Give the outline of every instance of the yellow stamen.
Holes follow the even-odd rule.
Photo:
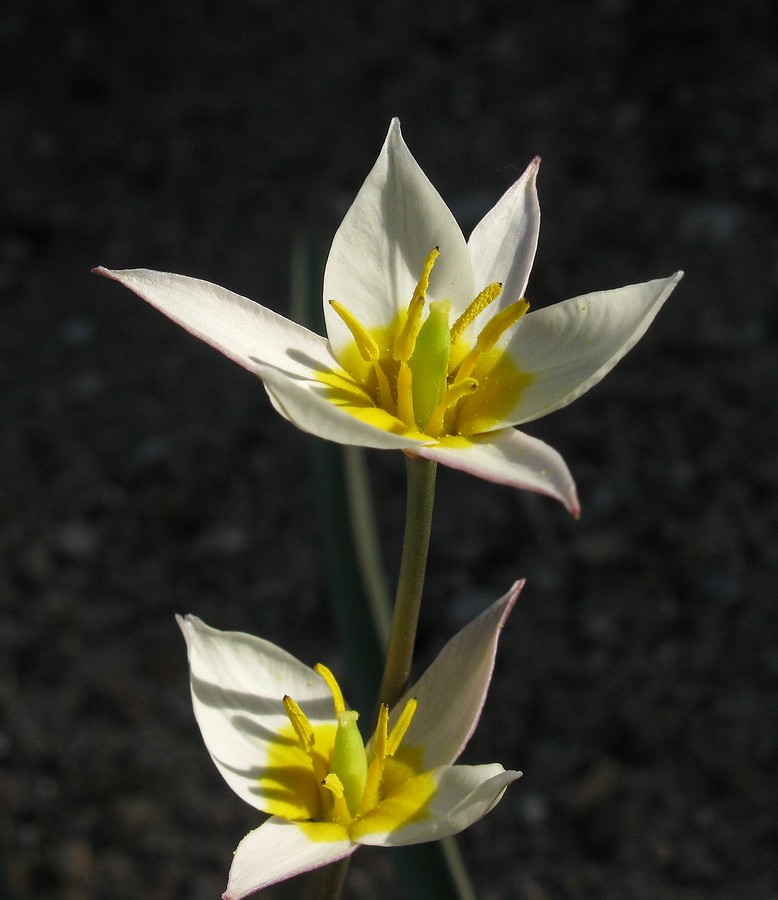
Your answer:
[[[415,421],[411,370],[407,362],[401,361],[399,367],[397,378],[397,417],[406,424],[409,428],[414,429],[417,427]]]
[[[476,345],[462,361],[457,370],[455,380],[459,381],[470,376],[481,354],[493,347],[502,335],[522,318],[529,308],[529,303],[522,298],[509,305],[494,316],[484,327],[477,337]]]
[[[373,367],[378,387],[380,406],[388,412],[392,411],[394,407],[394,402],[390,385],[386,374],[379,361],[373,361]]]
[[[314,731],[307,717],[297,702],[287,694],[282,701],[287,715],[295,732],[299,743],[301,747],[306,753],[310,753],[315,743],[315,738]]]
[[[410,725],[415,713],[418,704],[416,698],[409,698],[398,719],[387,738],[386,754],[389,758],[395,754]]]
[[[406,320],[402,328],[396,338],[393,350],[393,356],[395,360],[407,361],[413,353],[418,333],[421,327],[421,318],[425,301],[424,296],[414,296],[410,303]]]
[[[530,305],[527,300],[522,298],[509,305],[492,317],[486,324],[478,336],[477,345],[484,351],[491,349],[505,332],[522,318],[528,310]]]
[[[439,437],[443,431],[446,413],[464,397],[476,390],[479,385],[478,380],[468,377],[457,381],[447,390],[442,400],[435,409],[429,419],[424,429],[424,433],[432,437]]]
[[[396,338],[393,350],[393,359],[407,361],[412,356],[417,336],[421,326],[421,319],[431,271],[440,253],[439,247],[435,246],[430,252],[425,261],[422,272],[409,305],[406,321]]]
[[[321,782],[322,786],[326,788],[335,798],[342,798],[344,795],[344,787],[339,777],[334,773],[329,773]]]
[[[389,706],[383,702],[379,709],[378,720],[375,733],[373,740],[373,751],[377,759],[384,759],[386,756],[386,751],[388,736]]]
[[[347,822],[351,820],[351,816],[345,798],[343,785],[339,777],[334,773],[329,773],[321,782],[322,787],[330,793],[332,802],[332,808],[328,818],[334,822],[343,821]]]
[[[456,343],[462,336],[467,327],[498,297],[502,290],[502,283],[495,282],[483,289],[469,305],[465,311],[460,315],[451,328],[451,344]]]
[[[330,305],[340,317],[353,336],[358,350],[363,359],[368,362],[373,362],[379,358],[379,347],[359,320],[337,300],[329,300]]]
[[[326,683],[333,697],[335,715],[337,716],[346,710],[344,698],[341,690],[332,672],[323,663],[317,663],[314,667],[314,671],[321,676]]]
[[[436,245],[430,252],[426,259],[414,294],[413,299],[419,297],[423,298],[428,290],[430,275],[436,261],[440,254],[440,248]]]

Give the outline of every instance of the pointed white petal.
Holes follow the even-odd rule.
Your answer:
[[[324,308],[327,332],[335,354],[352,340],[350,333],[328,304],[331,299],[338,300],[367,328],[389,325],[399,311],[407,309],[427,256],[436,245],[441,252],[431,276],[429,295],[431,299],[451,299],[453,311],[464,308],[474,296],[471,263],[464,238],[451,212],[411,154],[402,137],[396,118],[391,124],[379,157],[335,235],[326,267],[324,282]]]
[[[282,702],[284,695],[289,694],[299,703],[312,723],[334,720],[333,701],[326,684],[314,671],[274,644],[244,633],[220,631],[210,627],[194,616],[177,618],[187,644],[190,669],[191,691],[195,715],[207,748],[217,767],[229,785],[241,798],[258,809],[267,810],[262,794],[260,778],[274,740],[282,728],[289,728],[289,723]]]
[[[357,846],[347,836],[345,827],[323,824],[319,827],[313,822],[302,827],[283,819],[272,817],[257,829],[248,833],[239,844],[235,852],[223,900],[240,900],[256,891],[283,880],[339,860],[353,853]],[[317,827],[322,836],[314,837]]]
[[[370,831],[370,815],[352,829],[352,837],[361,844],[396,846],[426,842],[457,834],[484,816],[498,803],[507,786],[521,776],[521,772],[503,769],[498,763],[478,766],[445,766],[419,777],[433,776],[438,787],[426,807],[427,815],[415,822],[402,818],[402,797],[393,794],[376,809],[382,820],[396,803],[398,811],[398,827],[380,831]],[[413,792],[413,779],[395,793],[401,795],[404,791]]]
[[[519,370],[533,373],[534,379],[522,392],[513,411],[500,424],[520,424],[545,415],[570,403],[600,381],[640,339],[682,276],[680,272],[668,278],[578,297],[526,315],[519,324],[506,349]]]
[[[468,242],[475,278],[476,289],[480,290],[490,283],[499,282],[503,284],[503,291],[499,301],[502,306],[508,305],[525,294],[526,289],[538,242],[540,219],[540,210],[536,187],[536,178],[540,160],[537,156],[521,177],[506,192],[475,228]],[[495,310],[489,310],[488,316],[494,315]]]
[[[560,454],[547,444],[513,428],[506,428],[473,437],[469,444],[448,446],[444,443],[414,449],[412,453],[490,481],[555,497],[574,515],[578,515],[580,511],[575,484],[568,468]]]
[[[307,374],[313,369],[330,368],[334,362],[326,339],[250,300],[209,282],[185,276],[142,269],[113,271],[100,267],[95,272],[123,284],[191,333],[250,371],[256,372],[258,363],[270,364],[291,374]]]
[[[361,420],[335,405],[327,397],[328,387],[317,380],[290,377],[285,373],[264,365],[257,369],[274,406],[278,412],[302,430],[328,440],[343,444],[383,449],[405,449],[423,446],[423,441],[390,431]],[[400,422],[387,414],[383,416],[376,410],[376,418],[386,422],[387,427],[405,428]]]
[[[422,766],[425,770],[452,763],[461,753],[477,725],[492,676],[498,641],[504,624],[525,582],[517,580],[508,592],[457,633],[445,646],[420,678],[393,708],[390,720],[392,726],[408,698],[415,697],[418,702],[416,713],[403,741],[403,746],[421,746],[423,750]]]

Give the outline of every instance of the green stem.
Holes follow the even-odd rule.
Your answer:
[[[435,489],[436,463],[424,459],[406,457],[408,483],[405,528],[400,569],[391,629],[379,698],[379,702],[392,706],[401,696],[407,685],[410,674],[425,575],[431,528]]]
[[[314,875],[309,882],[304,893],[304,900],[339,900],[345,880],[350,860],[350,855],[316,871]]]

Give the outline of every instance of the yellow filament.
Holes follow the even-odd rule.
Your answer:
[[[314,667],[314,671],[321,676],[326,683],[333,697],[334,705],[334,709],[336,717],[346,709],[342,692],[332,672],[323,663],[317,663]]]
[[[407,362],[401,360],[397,376],[397,417],[412,429],[416,428],[413,400],[412,383],[412,375],[411,370]]]
[[[372,362],[378,359],[380,351],[378,345],[358,319],[337,300],[329,300],[330,305],[340,317],[353,336],[358,350],[363,359],[368,362]]]
[[[361,815],[373,808],[378,803],[380,786],[384,771],[384,764],[387,754],[389,710],[388,705],[381,704],[379,711],[375,734],[373,740],[373,748],[374,758],[369,766],[363,795],[358,812]]]
[[[502,290],[502,283],[495,282],[489,285],[477,295],[464,312],[457,318],[450,331],[452,344],[456,343],[462,336],[467,327],[498,297]]]
[[[426,295],[429,285],[429,280],[432,269],[440,253],[439,247],[435,246],[430,252],[425,261],[422,272],[409,305],[406,321],[396,338],[393,350],[393,358],[398,361],[410,359],[413,353],[417,336],[421,326],[421,319]]]
[[[282,701],[287,715],[295,732],[296,736],[301,747],[306,753],[310,753],[315,743],[315,737],[313,729],[307,717],[297,702],[287,694]]]
[[[447,411],[456,405],[462,398],[475,391],[478,387],[478,380],[467,377],[455,382],[446,392],[442,400],[435,409],[429,419],[424,429],[424,433],[432,437],[439,437],[444,428],[444,422]]]
[[[389,758],[395,754],[410,725],[415,713],[418,704],[416,698],[409,698],[398,719],[387,738],[386,754]]]
[[[392,411],[394,404],[390,384],[385,372],[379,361],[373,361],[373,367],[378,386],[380,406],[388,412]]]

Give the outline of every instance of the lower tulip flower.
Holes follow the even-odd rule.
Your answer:
[[[476,727],[491,679],[499,633],[524,583],[518,581],[509,592],[464,628],[447,644],[433,663],[391,711],[382,705],[374,735],[365,744],[357,725],[358,712],[348,709],[334,675],[321,664],[312,669],[272,643],[247,634],[214,630],[193,616],[178,619],[187,643],[194,710],[207,750],[230,787],[245,801],[271,817],[241,841],[235,852],[224,900],[237,900],[269,885],[344,858],[363,844],[391,847],[430,841],[456,834],[494,808],[508,785],[522,774],[495,764],[472,766],[454,764]]]

